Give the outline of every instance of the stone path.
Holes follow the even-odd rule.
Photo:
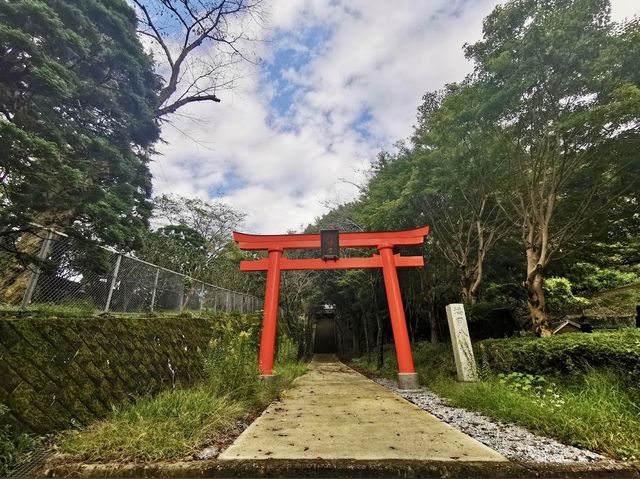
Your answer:
[[[440,461],[506,461],[505,457],[452,427],[332,358],[318,357],[312,362],[307,373],[296,380],[282,396],[282,400],[272,403],[263,414],[242,433],[230,447],[219,456],[218,460],[293,459],[354,459],[359,460],[402,459]]]

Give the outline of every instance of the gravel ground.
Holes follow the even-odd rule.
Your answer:
[[[432,392],[425,390],[418,392],[405,392],[398,390],[396,382],[385,378],[373,378],[377,383],[386,387],[438,418],[472,437],[512,460],[529,461],[541,463],[556,463],[589,462],[608,460],[607,458],[593,452],[562,444],[555,440],[533,434],[521,427],[506,423],[496,422],[480,414],[460,408],[449,406],[443,403],[442,399]]]

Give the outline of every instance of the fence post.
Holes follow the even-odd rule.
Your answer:
[[[225,296],[225,312],[230,312],[230,291],[227,290]]]
[[[115,288],[120,267],[122,258],[122,254],[118,254],[116,262],[113,273],[112,279],[109,290],[104,310],[105,313],[109,311],[112,298],[113,292]]]
[[[28,285],[23,295],[21,306],[22,309],[26,308],[30,303],[38,281],[41,271],[40,265],[37,265],[35,271],[32,271],[30,276]],[[48,255],[53,236],[53,231],[48,230],[39,250],[37,257],[39,260],[44,261]]]
[[[161,268],[157,267],[153,286],[151,302],[150,307],[150,311],[153,311],[154,309],[156,297],[157,288],[159,277],[160,269]]]

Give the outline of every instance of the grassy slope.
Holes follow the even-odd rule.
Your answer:
[[[83,430],[65,432],[57,439],[59,450],[80,459],[92,461],[148,461],[184,458],[216,440],[236,420],[267,405],[296,377],[306,371],[306,364],[295,361],[297,346],[284,335],[280,337],[275,381],[261,382],[257,368],[257,358],[260,318],[254,315],[229,314],[218,318],[216,331],[204,355],[205,379],[193,387],[165,391],[153,397],[139,398],[135,403],[116,408],[110,417],[92,424]]]
[[[585,312],[590,316],[630,316],[635,315],[635,306],[640,303],[640,286],[632,286],[627,288],[622,288],[613,291],[600,293],[590,298],[590,303]]]
[[[455,369],[452,352],[448,346],[422,343],[415,346],[416,368],[423,383],[430,389],[447,399],[450,404],[477,411],[496,419],[515,423],[541,434],[555,437],[566,443],[588,448],[617,458],[640,459],[640,389],[626,379],[624,372],[596,370],[559,375],[538,376],[533,379],[545,385],[537,389],[522,389],[524,384],[503,379],[485,367],[481,372],[482,381],[473,384],[459,383],[455,380]],[[388,377],[394,377],[397,370],[394,354],[391,349],[386,355],[384,367],[378,372]],[[355,363],[375,372],[375,366],[360,358]]]
[[[266,406],[297,376],[304,372],[306,364],[290,362],[277,365],[277,380],[271,383],[256,384],[254,388],[222,392],[212,380],[188,389],[167,391],[153,398],[140,399],[136,404],[116,410],[110,418],[95,423],[82,431],[65,433],[60,440],[60,451],[71,454],[80,459],[95,461],[116,460],[148,460],[179,459],[195,452],[237,419],[252,411]]]

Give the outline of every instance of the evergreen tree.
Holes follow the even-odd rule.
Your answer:
[[[137,21],[135,13],[125,0],[84,0],[77,2],[62,0],[17,0],[0,3],[0,182],[0,219],[5,233],[17,228],[28,229],[30,221],[103,241],[114,246],[131,247],[136,244],[139,231],[145,227],[150,210],[151,177],[148,166],[148,155],[160,132],[154,118],[160,81],[154,73],[152,61],[144,51],[136,33]]]

